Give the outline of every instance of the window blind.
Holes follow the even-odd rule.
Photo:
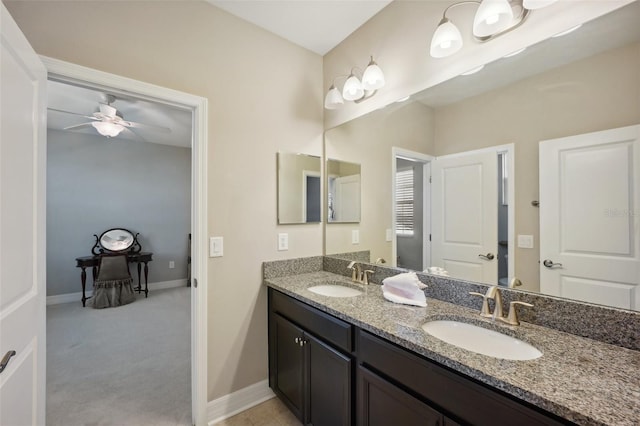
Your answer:
[[[409,169],[396,172],[396,235],[413,235],[414,231],[414,174],[413,167]]]

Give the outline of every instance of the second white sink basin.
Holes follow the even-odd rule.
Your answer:
[[[542,352],[533,346],[516,338],[494,331],[463,322],[446,320],[429,321],[422,326],[423,330],[429,334],[441,340],[464,349],[481,354],[497,358],[511,360],[530,360],[538,358],[542,356]]]
[[[354,288],[340,285],[316,285],[318,286],[309,287],[308,290],[317,294],[325,296],[345,298],[346,297],[353,297],[362,294],[362,291]]]

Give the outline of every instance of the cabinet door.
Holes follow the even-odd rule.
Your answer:
[[[358,384],[359,388],[358,401],[358,426],[384,426],[395,425],[410,426],[417,425],[426,426],[430,425],[437,426],[443,425],[444,418],[439,412],[361,366],[358,366]]]
[[[352,377],[352,361],[350,357],[346,356],[310,335],[305,333],[305,339],[307,351],[308,379],[308,397],[306,423],[315,426],[347,426],[352,424],[352,391],[351,387]]]
[[[297,327],[287,320],[276,314],[271,318],[275,320],[274,334],[273,339],[274,346],[271,350],[271,354],[274,358],[273,363],[275,369],[273,389],[289,407],[298,418],[302,419],[304,403],[304,352],[303,347],[299,342],[303,341],[303,333],[301,329]]]

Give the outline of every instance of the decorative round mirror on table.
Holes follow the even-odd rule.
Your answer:
[[[128,230],[123,228],[114,228],[103,232],[100,236],[94,235],[96,238],[96,243],[91,251],[95,254],[101,253],[105,251],[114,253],[131,251],[132,252],[138,252],[142,249],[137,239],[138,234],[134,234]]]

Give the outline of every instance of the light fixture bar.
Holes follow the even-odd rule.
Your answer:
[[[324,106],[328,110],[336,109],[344,105],[344,101],[351,101],[355,103],[359,103],[375,95],[378,89],[385,85],[385,79],[384,74],[378,64],[373,59],[372,55],[369,64],[361,74],[362,78],[358,78],[357,71],[362,71],[357,67],[353,68],[348,76],[345,75],[336,77],[325,97]],[[339,90],[336,85],[336,80],[340,78],[346,78],[342,90]]]

